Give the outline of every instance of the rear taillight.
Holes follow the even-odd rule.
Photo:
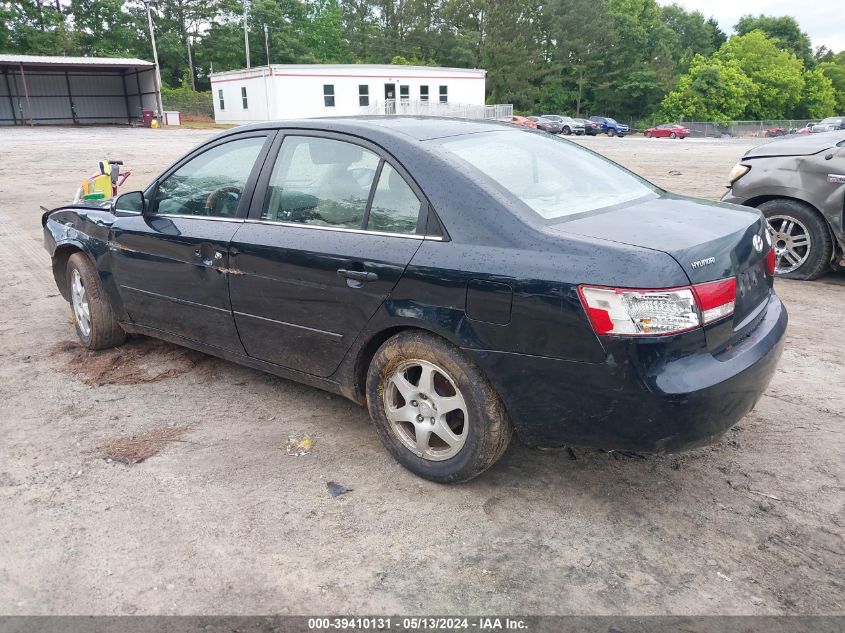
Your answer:
[[[725,279],[695,285],[691,287],[697,298],[703,324],[709,323],[729,315],[733,314],[736,295],[736,278],[732,277]]]
[[[776,257],[774,248],[770,247],[765,259],[766,269],[770,276],[774,276],[776,267]]]
[[[636,289],[578,286],[580,299],[595,333],[602,335],[628,335],[633,336],[674,334],[690,330],[733,314],[736,294],[736,278],[726,279],[684,287],[667,289]]]

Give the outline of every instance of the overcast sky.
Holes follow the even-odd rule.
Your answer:
[[[814,49],[823,44],[837,52],[845,49],[845,8],[839,3],[843,0],[657,0],[661,4],[671,4],[675,2],[688,9],[701,11],[707,17],[715,17],[724,31],[730,35],[733,31],[733,27],[742,15],[750,13],[756,15],[762,13],[773,16],[790,15],[797,19],[803,31],[809,35]]]

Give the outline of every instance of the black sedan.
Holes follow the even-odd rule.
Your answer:
[[[113,204],[62,207],[43,214],[45,242],[60,292],[72,304],[79,340],[91,350],[120,345],[128,333],[147,334],[337,393],[367,406],[384,444],[402,465],[422,476],[440,482],[466,481],[487,469],[505,452],[513,431],[529,446],[573,445],[652,452],[676,451],[712,441],[752,409],[769,382],[781,352],[788,315],[772,288],[773,257],[763,216],[758,211],[670,195],[594,153],[557,137],[501,124],[438,119],[388,117],[257,124],[236,128],[213,138],[170,167],[144,191],[124,194]]]

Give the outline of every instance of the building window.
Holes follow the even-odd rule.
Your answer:
[[[423,102],[428,102],[429,100],[429,86],[425,85],[421,86],[420,87],[420,101]]]
[[[241,87],[242,108],[244,109],[248,109],[248,102],[247,91],[246,87]]]
[[[448,103],[448,86],[442,84],[439,88],[439,101],[442,103]]]
[[[359,106],[364,107],[369,106],[369,85],[359,85]]]
[[[222,89],[218,89],[219,108],[221,111],[225,110],[225,103]]]
[[[334,85],[327,84],[323,86],[324,103],[325,107],[335,107]]]
[[[408,85],[400,85],[400,100],[405,102],[409,101],[410,94]]]

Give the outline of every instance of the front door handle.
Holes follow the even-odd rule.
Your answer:
[[[370,282],[378,280],[378,276],[376,273],[372,272],[359,271],[343,269],[338,269],[337,272],[338,276],[346,278],[346,279],[361,282]]]

